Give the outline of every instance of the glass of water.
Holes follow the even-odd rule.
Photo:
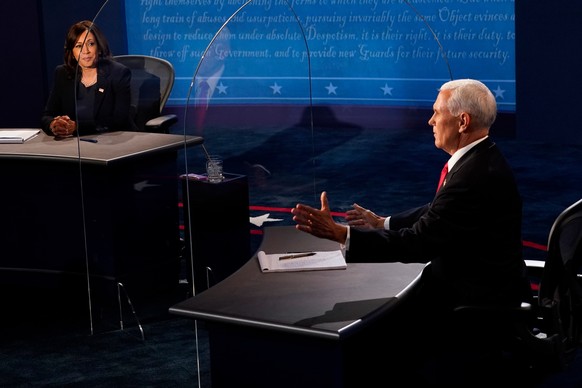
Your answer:
[[[224,181],[223,168],[223,161],[220,156],[216,155],[210,155],[206,162],[206,170],[209,183],[218,183]]]

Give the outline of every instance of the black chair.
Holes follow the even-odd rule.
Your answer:
[[[505,356],[510,367],[518,367],[535,379],[567,368],[580,344],[580,330],[582,323],[582,287],[580,281],[582,258],[582,199],[564,210],[555,220],[549,234],[547,253],[545,261],[526,260],[528,273],[532,286],[532,294],[525,297],[520,307],[476,306],[460,306],[455,310],[459,314],[464,314],[491,324],[490,328],[496,337],[493,346],[497,346]]]
[[[132,74],[131,87],[131,118],[133,130],[144,132],[169,133],[169,128],[178,121],[177,116],[172,114],[166,115],[162,115],[162,111],[168,99],[173,87],[175,75],[174,69],[171,63],[163,59],[155,57],[142,55],[121,55],[113,57],[117,62],[121,63],[131,69]]]
[[[567,208],[558,216],[553,225],[549,236],[547,256],[539,287],[538,302],[540,313],[541,330],[549,336],[557,336],[560,340],[566,365],[570,360],[581,343],[582,307],[582,286],[580,277],[582,272],[582,199]]]

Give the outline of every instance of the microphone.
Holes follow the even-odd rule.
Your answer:
[[[90,331],[92,335],[94,333],[93,314],[93,310],[91,307],[92,303],[90,274],[89,267],[87,264],[87,284],[89,292],[89,311]],[[78,100],[77,91],[78,89],[76,85],[78,79],[79,71],[79,62],[81,53],[80,51],[78,59],[76,57],[77,63],[75,70],[74,96],[75,106],[75,116],[78,124],[79,117]],[[87,34],[86,34],[81,47],[85,47],[85,42],[89,34],[92,30],[96,20],[110,0],[105,0],[94,17],[91,21],[89,29]],[[77,131],[78,139],[81,139],[81,129],[79,125],[77,125]],[[77,141],[78,150],[80,156],[81,148],[81,142]],[[88,230],[84,229],[84,232],[85,244],[87,240],[87,231]],[[98,142],[95,140],[87,139],[83,141],[94,142]],[[88,264],[88,257],[85,257],[85,259]],[[141,324],[140,329],[141,331]],[[143,331],[142,336],[143,338]]]
[[[95,21],[99,16],[107,4],[108,4],[109,0],[105,0],[91,21],[89,27],[88,32],[85,36],[82,43],[81,47],[85,47],[86,41],[88,37],[90,32],[92,32]],[[77,123],[79,123],[78,95],[78,89],[75,84],[74,89],[75,115]],[[75,68],[75,80],[78,80],[79,76],[79,66],[80,68],[79,62],[82,51],[81,49],[77,58],[76,57],[77,64]],[[81,135],[80,131],[80,127],[78,124],[77,131],[78,135]]]

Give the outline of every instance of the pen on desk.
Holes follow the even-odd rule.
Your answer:
[[[78,140],[94,143],[98,143],[98,140],[97,139],[85,138],[81,138]]]
[[[312,256],[316,254],[315,252],[308,252],[304,253],[294,254],[282,256],[279,257],[279,260],[292,259],[305,257]]]

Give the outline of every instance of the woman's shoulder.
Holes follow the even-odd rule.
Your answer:
[[[67,69],[65,65],[64,64],[60,64],[56,66],[54,70],[55,74],[67,74]]]
[[[69,80],[73,79],[74,74],[72,74],[64,64],[60,64],[55,67],[54,74],[55,81],[56,80]]]

